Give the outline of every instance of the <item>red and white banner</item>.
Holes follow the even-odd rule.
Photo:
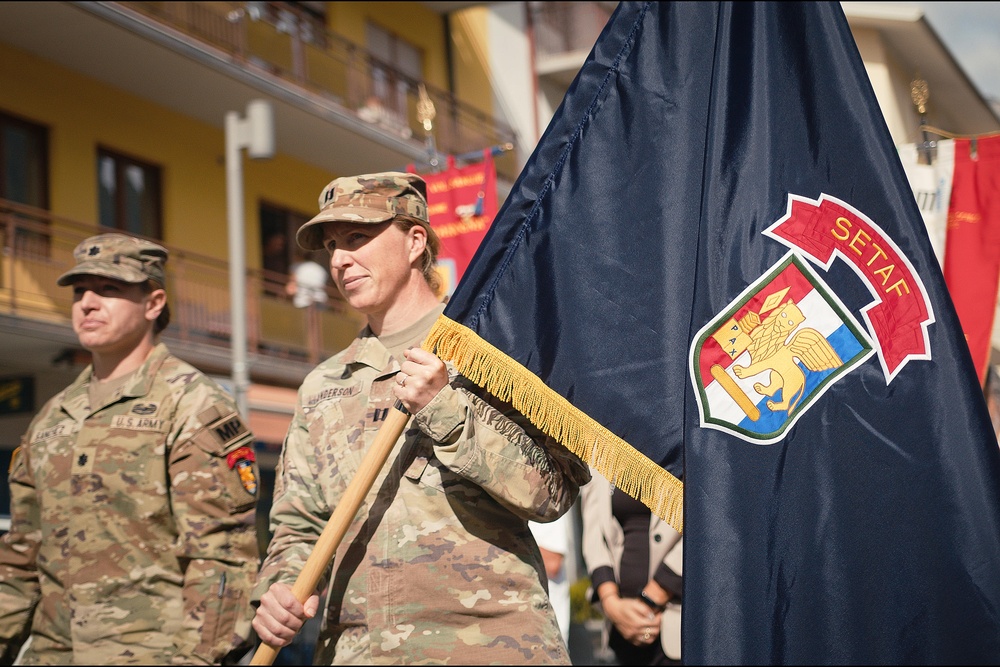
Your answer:
[[[950,199],[954,169],[954,141],[939,141],[931,164],[921,163],[916,144],[908,144],[899,148],[899,155],[925,224],[938,262],[943,267],[948,210]]]
[[[981,384],[985,382],[989,360],[1000,276],[1000,136],[937,141],[936,155],[931,165],[917,164],[917,152],[913,144],[901,147],[900,155],[943,270],[950,295],[955,305]]]
[[[421,174],[427,185],[428,211],[430,224],[441,239],[441,249],[438,260],[438,269],[441,274],[445,294],[451,296],[498,211],[496,173],[491,150],[485,148],[482,161],[463,167],[456,167],[454,157],[448,156],[446,169],[440,173]]]

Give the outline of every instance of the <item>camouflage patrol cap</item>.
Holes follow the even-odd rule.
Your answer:
[[[164,265],[168,257],[168,251],[164,247],[152,242],[118,233],[108,233],[87,238],[76,246],[73,253],[77,265],[57,278],[57,285],[64,286],[71,284],[75,277],[81,275],[94,275],[115,279],[129,283],[142,283],[151,280],[165,287]]]
[[[335,179],[326,186],[319,197],[320,213],[300,227],[296,235],[297,244],[308,250],[318,250],[323,248],[322,224],[330,222],[350,222],[362,224],[376,224],[391,220],[397,216],[406,216],[420,222],[430,236],[436,239],[436,235],[430,227],[427,209],[426,184],[418,174],[399,172],[382,172]]]

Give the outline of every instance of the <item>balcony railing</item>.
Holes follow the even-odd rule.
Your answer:
[[[95,234],[112,231],[53,216],[46,211],[0,199],[0,313],[30,320],[70,325],[71,290],[56,285],[57,277],[74,265],[72,251],[80,241]],[[328,302],[322,307],[295,308],[289,298],[272,295],[282,293],[287,277],[256,270],[247,270],[247,305],[249,350],[270,357],[315,363],[349,344],[363,324],[359,316],[347,306],[336,290],[328,289]],[[229,349],[231,328],[228,266],[225,262],[166,245],[170,253],[167,268],[167,291],[172,320],[164,335],[165,340],[175,339]]]
[[[426,133],[417,113],[421,84],[434,105],[433,135],[436,149],[445,154],[462,154],[505,143],[516,143],[514,131],[494,117],[458,100],[449,92],[409,77],[349,40],[330,32],[312,16],[289,4],[277,2],[120,2],[119,4],[224,52],[244,67],[261,70],[322,97],[391,134],[421,142],[426,142]],[[512,182],[517,176],[517,157],[511,153],[497,159],[497,172]]]

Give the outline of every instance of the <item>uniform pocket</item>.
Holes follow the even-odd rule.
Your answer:
[[[404,477],[414,482],[418,482],[428,464],[428,458],[425,456],[417,456],[409,465],[404,472]]]
[[[444,491],[444,487],[439,463],[433,457],[433,447],[427,437],[420,434],[421,442],[414,444],[417,453],[403,472],[403,476],[412,482]]]
[[[221,597],[214,596],[207,603],[200,644],[195,648],[195,654],[213,664],[219,664],[231,649],[239,643],[238,639],[234,636],[237,625],[240,621],[240,616],[243,611],[244,600],[243,591],[234,589],[226,589]]]

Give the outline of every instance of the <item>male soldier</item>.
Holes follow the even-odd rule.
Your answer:
[[[367,316],[367,325],[348,348],[319,365],[304,381],[282,453],[271,518],[274,533],[253,597],[261,599],[253,626],[264,643],[286,646],[305,621],[318,612],[318,594],[300,604],[290,589],[390,409],[398,399],[413,416],[342,540],[335,557],[314,663],[322,665],[445,662],[468,664],[570,663],[546,593],[544,566],[527,520],[552,521],[570,508],[590,470],[566,449],[514,422],[516,415],[493,398],[481,395],[433,354],[417,347],[443,310],[434,265],[440,241],[428,224],[425,183],[415,174],[388,172],[333,180],[320,195],[321,213],[298,229],[297,242],[308,250],[327,248],[333,280],[349,304]]]
[[[255,522],[257,472],[250,433],[237,414],[233,400],[198,370],[171,355],[157,337],[169,322],[164,275],[165,247],[117,233],[86,238],[74,251],[76,265],[57,279],[58,285],[73,287],[72,324],[81,345],[92,353],[92,362],[71,385],[50,400],[33,420],[14,455],[10,475],[12,526],[0,543],[0,646],[9,662],[24,636],[28,637],[19,659],[25,664],[218,664],[247,651],[252,611],[248,598],[258,562]]]

